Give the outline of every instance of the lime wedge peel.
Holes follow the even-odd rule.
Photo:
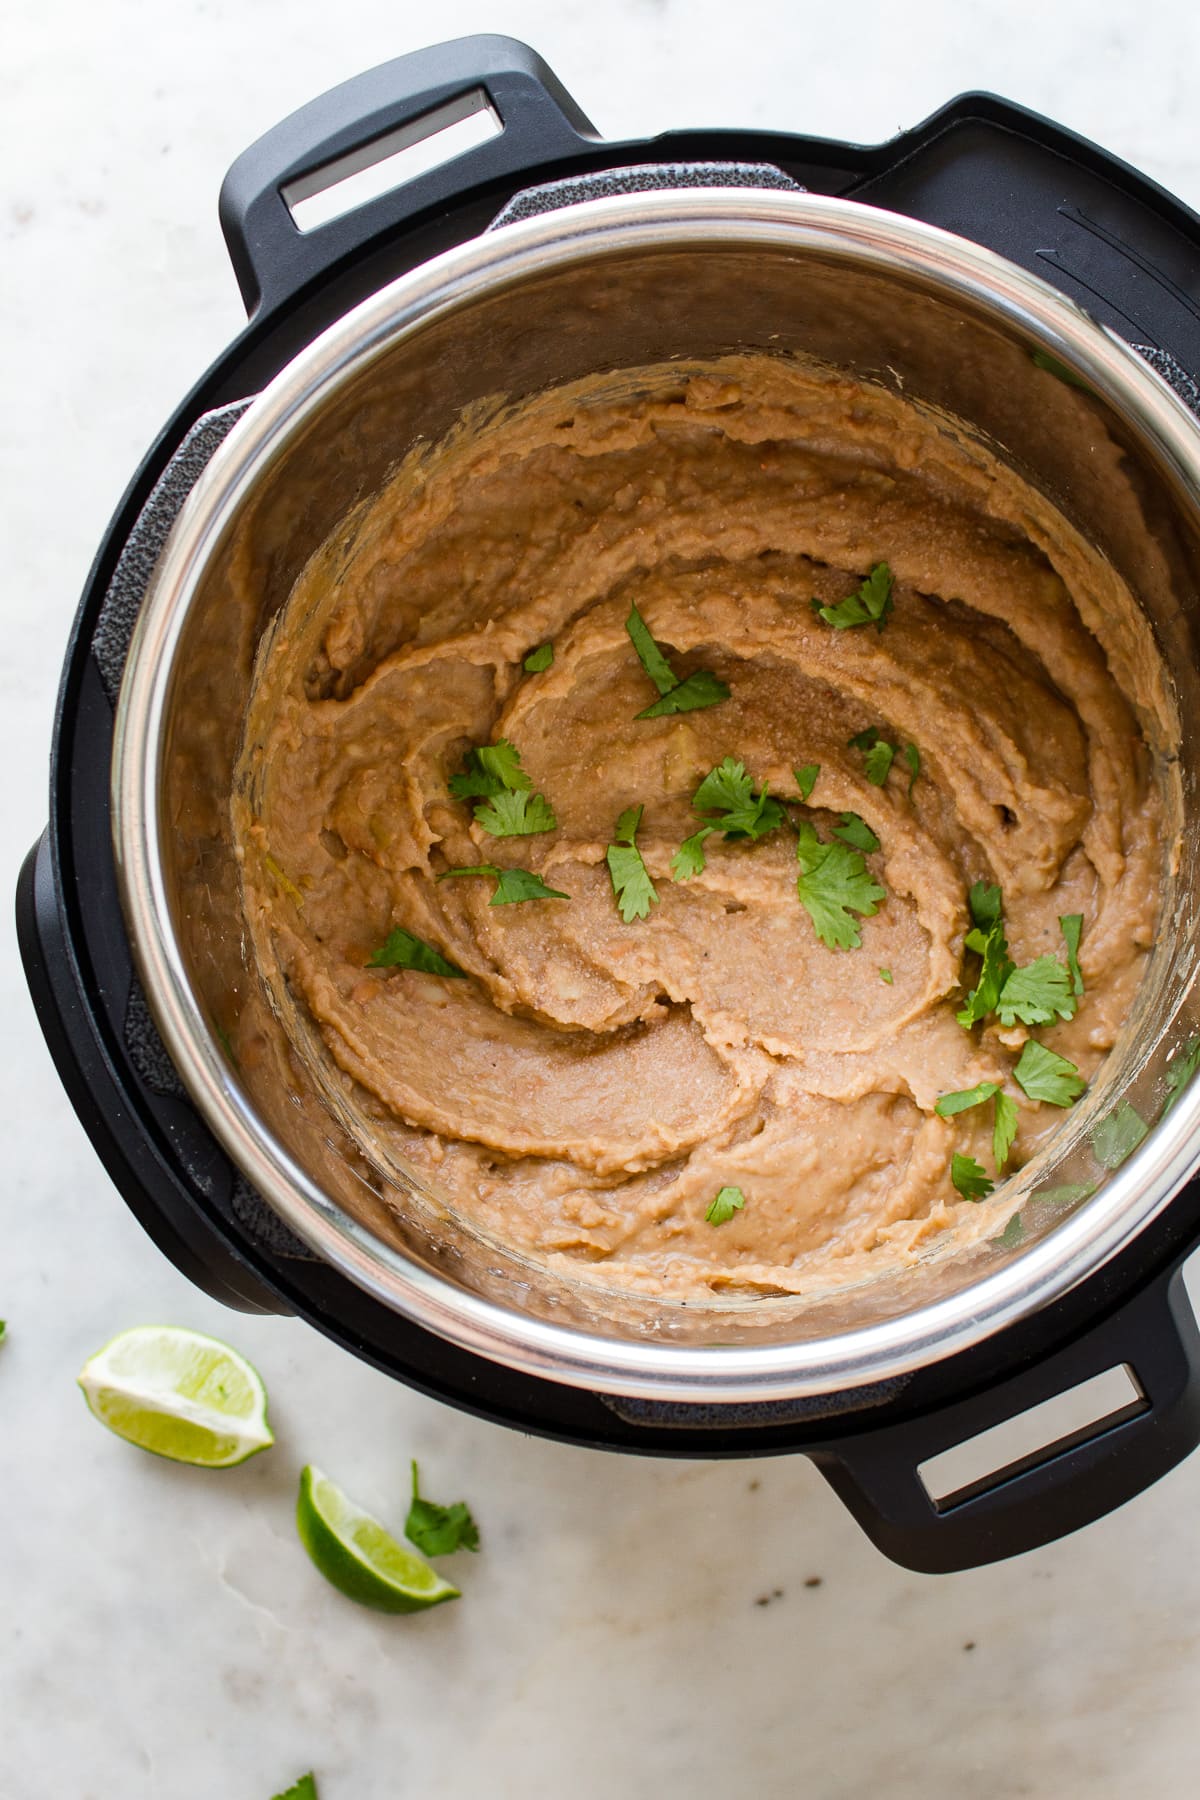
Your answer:
[[[117,1435],[147,1451],[175,1461],[208,1468],[224,1468],[238,1465],[275,1442],[267,1420],[267,1395],[257,1371],[239,1353],[217,1339],[186,1328],[143,1325],[120,1333],[86,1362],[77,1379],[91,1413]]]
[[[442,1578],[422,1557],[398,1542],[376,1518],[361,1509],[316,1467],[309,1465],[302,1471],[296,1517],[298,1534],[317,1570],[338,1590],[355,1602],[385,1613],[406,1613],[423,1610],[459,1596],[459,1590]]]

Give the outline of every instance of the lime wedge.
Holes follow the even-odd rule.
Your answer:
[[[275,1442],[266,1417],[267,1395],[257,1371],[237,1352],[217,1339],[181,1327],[145,1326],[124,1331],[86,1362],[78,1378],[90,1411],[114,1433],[148,1451],[175,1461],[211,1468],[235,1466]]]
[[[297,1531],[315,1566],[325,1578],[351,1600],[386,1613],[406,1613],[425,1609],[458,1596],[459,1592],[416,1553],[400,1544],[377,1519],[361,1510],[319,1470],[309,1464],[302,1471],[297,1509]]]

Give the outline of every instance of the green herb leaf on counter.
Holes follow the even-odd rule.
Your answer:
[[[921,758],[919,749],[915,744],[910,743],[905,746],[903,754],[910,770],[908,793],[910,797],[921,770]]]
[[[486,864],[452,869],[444,872],[436,878],[440,881],[467,876],[487,876],[496,880],[497,885],[488,905],[495,906],[547,898],[571,898],[567,893],[548,887],[535,873],[519,868],[501,868],[495,865]]]
[[[873,567],[867,577],[853,593],[834,605],[822,605],[814,600],[814,609],[823,621],[840,630],[874,623],[880,632],[894,605],[892,594],[893,577],[887,562],[880,562]]]
[[[457,798],[492,798],[504,792],[513,792],[532,789],[532,780],[520,768],[520,754],[508,739],[500,739],[496,744],[474,747],[467,754],[464,770],[449,779],[449,790]]]
[[[842,842],[823,843],[811,823],[804,821],[798,827],[797,856],[801,869],[796,888],[821,941],[831,948],[852,949],[860,947],[861,935],[851,913],[856,912],[865,917],[872,916],[886,897],[886,890],[871,880],[861,854]]]
[[[753,782],[742,763],[727,755],[720,765],[713,768],[695,791],[692,801],[693,809],[702,815],[713,815],[713,825],[728,837],[745,837],[755,840],[781,827],[788,818],[782,803],[769,797],[766,784],[755,795]]]
[[[466,972],[445,958],[435,949],[403,928],[395,928],[389,934],[383,945],[368,959],[367,967],[379,967],[411,969],[449,978],[466,978]]]
[[[710,671],[702,670],[694,673],[635,716],[638,720],[649,719],[706,708],[730,697],[730,688]]]
[[[951,1161],[951,1178],[953,1186],[968,1201],[979,1202],[993,1192],[994,1184],[979,1163],[969,1156],[955,1152]]]
[[[1080,1075],[1075,1064],[1033,1039],[1026,1042],[1013,1072],[1015,1079],[1029,1098],[1062,1107],[1069,1107],[1086,1088],[1086,1082]]]
[[[893,985],[894,981],[893,975],[890,969],[884,968],[880,968],[878,972],[881,980],[889,986]]]
[[[1077,1000],[1072,990],[1069,970],[1053,956],[1045,954],[1026,966],[1012,969],[1005,979],[995,1007],[1003,1027],[1011,1027],[1016,1021],[1031,1026],[1051,1023],[1056,1016],[1069,1021],[1077,1010]]]
[[[539,646],[525,657],[523,664],[524,672],[531,674],[543,672],[552,666],[554,658],[554,643],[548,642]]]
[[[832,828],[835,836],[867,854],[880,850],[880,841],[861,816],[853,812],[846,812],[841,814],[839,823]]]
[[[1148,1135],[1148,1126],[1129,1100],[1122,1100],[1113,1112],[1100,1121],[1093,1133],[1091,1143],[1093,1154],[1102,1167],[1111,1170],[1118,1168]]]
[[[303,1776],[285,1792],[274,1797],[274,1800],[319,1800],[315,1779],[311,1772]]]
[[[644,808],[640,805],[625,810],[618,819],[614,834],[616,841],[608,846],[606,856],[613,888],[625,924],[648,917],[651,905],[658,902],[659,898],[636,843]]]
[[[557,821],[553,810],[542,794],[522,790],[498,793],[489,801],[474,808],[474,819],[490,836],[503,837],[538,834],[556,828]]]
[[[655,718],[709,707],[729,697],[731,689],[709,670],[698,670],[682,682],[677,677],[635,605],[631,605],[631,610],[626,622],[626,629],[644,669],[658,690],[660,698],[635,716],[639,719]]]
[[[1075,996],[1080,998],[1084,993],[1084,985],[1078,957],[1083,921],[1083,914],[1073,914],[1059,917],[1059,924],[1066,944],[1068,963]]]
[[[1172,1058],[1167,1070],[1167,1094],[1160,1117],[1164,1117],[1179,1098],[1200,1066],[1200,1038],[1193,1040]]]
[[[993,1156],[998,1174],[1002,1173],[1006,1165],[1019,1124],[1019,1112],[1016,1102],[1001,1090],[995,1097],[995,1105],[993,1135]]]
[[[706,1221],[715,1226],[729,1221],[737,1211],[745,1207],[745,1196],[738,1186],[723,1186],[718,1192],[705,1214]]]
[[[461,1548],[477,1553],[481,1545],[478,1528],[465,1502],[456,1502],[447,1508],[420,1497],[418,1466],[415,1458],[412,1462],[412,1498],[405,1525],[405,1536],[426,1556],[437,1556],[450,1554]]]
[[[820,773],[820,764],[813,763],[793,770],[802,801],[807,802],[810,798],[817,779]]]
[[[717,827],[705,826],[682,842],[671,863],[672,878],[677,881],[687,880],[702,872],[706,866],[706,858],[703,846],[706,839]]]

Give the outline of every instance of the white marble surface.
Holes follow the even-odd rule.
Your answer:
[[[1200,1690],[1200,1457],[1135,1504],[1069,1542],[1002,1567],[936,1581],[900,1572],[874,1553],[806,1462],[670,1466],[528,1442],[420,1399],[357,1364],[299,1323],[226,1314],[179,1278],[140,1232],[101,1172],[60,1091],[34,1023],[10,935],[0,949],[0,1012],[9,1172],[0,1200],[0,1313],[10,1322],[0,1370],[0,1793],[7,1800],[265,1800],[311,1766],[324,1800],[521,1800],[808,1795],[813,1800],[1188,1796],[1196,1791],[1194,1726]],[[537,45],[609,136],[690,124],[753,124],[875,141],[969,87],[988,87],[1061,118],[1200,204],[1194,77],[1200,62],[1200,14],[1181,0],[1131,8],[1114,0],[859,0],[855,7],[708,1],[448,0],[429,10],[382,0],[42,0],[6,10],[0,34],[0,583],[3,887],[43,823],[49,719],[66,631],[92,551],[129,472],[179,396],[239,325],[239,306],[215,221],[216,187],[231,157],[276,118],[340,78],[427,41],[485,29],[505,29]],[[240,1471],[210,1476],[153,1461],[109,1437],[88,1418],[72,1380],[85,1355],[127,1323],[170,1318],[228,1335],[256,1359],[270,1386],[278,1447]],[[472,1500],[487,1546],[462,1572],[464,1600],[422,1619],[387,1621],[356,1610],[320,1582],[295,1541],[290,1513],[299,1466],[316,1459],[366,1501],[399,1518],[409,1454],[421,1456],[434,1494]]]

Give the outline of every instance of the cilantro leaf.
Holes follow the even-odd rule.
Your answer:
[[[466,972],[445,958],[435,949],[403,928],[392,929],[383,945],[368,959],[367,967],[395,967],[415,970],[445,977],[467,979]]]
[[[705,1213],[705,1220],[715,1226],[729,1221],[737,1210],[741,1210],[745,1205],[745,1196],[738,1186],[722,1186]]]
[[[794,775],[802,800],[806,802],[810,799],[816,781],[820,773],[820,764],[812,763],[793,770]]]
[[[705,826],[682,842],[671,863],[672,878],[678,881],[687,880],[702,872],[706,866],[706,859],[703,847],[705,839],[717,828],[713,826]]]
[[[1071,987],[1069,970],[1051,955],[1045,954],[1031,964],[1011,970],[1005,980],[995,1005],[1001,1024],[1008,1029],[1017,1019],[1029,1026],[1052,1023],[1056,1015],[1067,1021],[1075,1015],[1077,1001]]]
[[[314,1776],[311,1772],[304,1775],[285,1792],[279,1795],[275,1796],[275,1800],[319,1800]]]
[[[979,1163],[970,1156],[955,1152],[951,1161],[951,1178],[953,1186],[967,1201],[980,1202],[994,1190],[994,1184]]]
[[[894,979],[891,970],[886,968],[880,968],[878,972],[881,980],[889,986],[894,984]]]
[[[665,695],[678,684],[678,680],[646,624],[636,604],[632,604],[625,628],[645,671],[656,687],[660,695]]]
[[[1055,1208],[1072,1206],[1092,1196],[1096,1190],[1096,1182],[1084,1182],[1082,1183],[1068,1183],[1049,1187],[1035,1191],[1030,1198],[1040,1204]]]
[[[1020,1212],[1015,1212],[1009,1219],[1003,1231],[993,1240],[998,1246],[1006,1249],[1014,1247],[1021,1242],[1024,1236],[1024,1228]]]
[[[800,824],[796,855],[802,869],[797,881],[798,896],[809,913],[818,936],[830,948],[852,949],[861,946],[861,935],[851,915],[852,910],[865,917],[872,916],[886,897],[886,889],[871,881],[861,854],[842,842],[822,843],[813,825],[804,821]]]
[[[710,671],[702,670],[694,673],[635,716],[639,719],[648,719],[706,708],[730,697],[730,688]]]
[[[908,791],[910,798],[921,769],[921,759],[920,752],[917,746],[910,742],[904,748],[904,756],[910,770],[910,777]]]
[[[1059,923],[1067,948],[1068,967],[1071,975],[1074,994],[1080,998],[1084,993],[1084,986],[1078,956],[1083,920],[1083,914],[1074,914],[1059,917]]]
[[[893,577],[887,562],[880,562],[873,567],[868,576],[852,594],[833,606],[817,604],[815,608],[820,618],[838,630],[874,623],[881,632],[884,623],[894,604],[892,596]]]
[[[981,957],[981,966],[976,986],[969,994],[964,1008],[956,1014],[957,1020],[966,1030],[996,1009],[1002,989],[1015,968],[1008,956],[1008,947],[1003,925],[1000,887],[976,883],[970,891],[969,902],[975,926],[965,937],[964,946]]]
[[[474,808],[474,818],[490,836],[503,837],[536,834],[554,829],[557,823],[553,810],[542,794],[523,790],[499,792],[489,801]]]
[[[978,881],[972,887],[969,894],[969,906],[974,924],[984,931],[1002,922],[1002,898],[999,884],[988,885]]]
[[[537,647],[524,658],[523,665],[524,672],[532,674],[543,672],[552,666],[554,659],[554,647],[552,642],[547,642]]]
[[[1003,1173],[1019,1124],[1019,1113],[1017,1105],[1013,1099],[1002,1091],[998,1091],[995,1097],[995,1106],[993,1136],[993,1155],[998,1173]]]
[[[520,768],[520,754],[507,739],[500,739],[496,744],[475,747],[468,752],[464,769],[449,780],[449,791],[458,798],[484,797],[491,798],[503,792],[532,789],[532,780]]]
[[[1167,1094],[1160,1117],[1164,1117],[1180,1097],[1200,1065],[1200,1037],[1192,1041],[1172,1058],[1167,1070]]]
[[[1013,1072],[1015,1078],[1029,1099],[1068,1108],[1086,1087],[1086,1082],[1079,1074],[1077,1067],[1067,1059],[1035,1040],[1026,1041]]]
[[[865,770],[868,781],[873,785],[882,787],[886,783],[895,755],[895,747],[880,737],[865,754]]]
[[[447,1508],[420,1497],[417,1461],[412,1460],[412,1498],[405,1524],[405,1536],[427,1556],[447,1555],[461,1548],[475,1552],[480,1548],[479,1530],[465,1502],[457,1502]]]
[[[1148,1134],[1148,1126],[1131,1102],[1123,1100],[1112,1113],[1099,1122],[1092,1135],[1093,1154],[1102,1167],[1111,1170],[1118,1168],[1132,1153]]]
[[[692,808],[703,815],[715,815],[714,828],[722,830],[726,837],[745,837],[756,840],[783,825],[787,816],[781,802],[770,798],[765,783],[757,794],[742,762],[727,756],[703,780],[693,796]]]
[[[935,1110],[942,1118],[948,1118],[987,1102],[1000,1091],[999,1083],[985,1080],[969,1090],[961,1090],[948,1093],[940,1097],[935,1105]]]
[[[730,689],[709,670],[698,671],[684,681],[679,681],[634,603],[626,622],[626,629],[644,669],[659,692],[660,699],[635,716],[639,719],[653,718],[705,708],[729,697]]]
[[[874,744],[878,742],[881,735],[877,727],[869,726],[847,740],[848,747],[854,748],[864,751],[870,750]]]
[[[613,888],[623,920],[626,924],[648,917],[651,905],[658,902],[659,897],[635,842],[644,809],[638,806],[627,809],[620,815],[615,830],[616,842],[608,846],[606,856]]]
[[[570,899],[568,894],[548,887],[535,873],[519,868],[500,868],[495,865],[486,864],[448,870],[436,877],[439,881],[465,876],[488,876],[496,879],[497,885],[489,904],[493,906],[552,897]]]
[[[839,824],[833,827],[833,834],[858,849],[868,853],[880,850],[880,841],[861,816],[853,812],[841,813]]]

